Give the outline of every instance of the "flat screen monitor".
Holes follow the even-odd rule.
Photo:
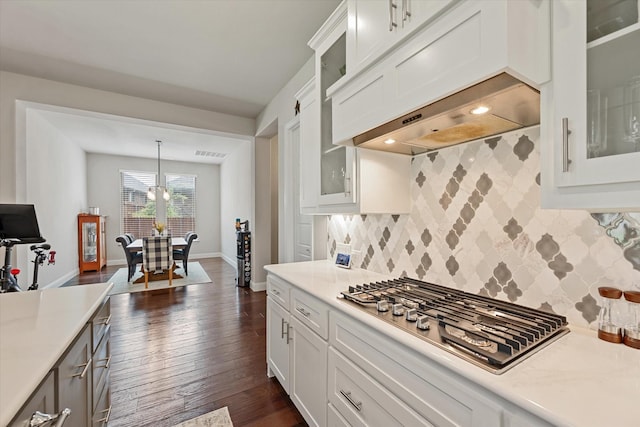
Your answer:
[[[24,204],[0,204],[0,239],[17,239],[21,240],[15,244],[41,243],[46,240],[41,236],[35,211],[34,205]]]

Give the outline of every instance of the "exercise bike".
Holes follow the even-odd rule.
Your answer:
[[[13,292],[18,292],[22,291],[17,281],[17,276],[20,272],[20,270],[11,266],[11,257],[13,245],[22,243],[20,239],[0,239],[0,247],[5,247],[5,259],[4,264],[0,269],[0,293]],[[35,253],[34,264],[34,270],[33,281],[27,290],[37,290],[39,286],[38,281],[38,275],[39,267],[43,265],[45,261],[48,261],[48,265],[55,264],[55,259],[56,251],[52,251],[49,244],[44,243],[30,246],[30,250]]]

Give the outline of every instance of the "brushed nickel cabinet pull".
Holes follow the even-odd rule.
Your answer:
[[[360,412],[362,411],[362,402],[356,402],[351,396],[351,392],[345,392],[345,391],[341,389],[340,392],[355,409]]]
[[[284,339],[285,333],[285,324],[286,323],[283,317],[281,320],[281,338]]]
[[[106,369],[108,369],[110,365],[111,357],[113,356],[109,355],[106,359],[99,359],[96,363],[96,367],[100,367]],[[98,362],[102,362],[103,361],[105,362],[104,366],[98,366]]]
[[[100,319],[100,323],[104,324],[102,325],[106,325],[110,324],[111,318],[112,317],[111,313],[108,317],[104,318],[104,317]]]
[[[568,127],[568,118],[564,117],[566,118],[562,118],[562,129],[563,143],[562,141],[563,154],[562,161],[563,159],[562,168],[562,172],[569,172],[569,164],[572,162],[569,158],[569,136],[572,132]]]
[[[107,413],[105,417],[97,420],[98,423],[102,423],[103,427],[107,425],[110,418],[111,410],[112,410],[112,406],[110,405],[108,409],[101,411],[102,413],[106,412]]]
[[[309,317],[311,313],[307,311],[300,307],[299,307],[295,309],[304,316],[308,318]]]
[[[289,344],[289,342],[293,339],[290,336],[290,332],[291,326],[290,326],[287,321],[286,338],[286,343]]]
[[[91,358],[84,364],[76,366],[79,367],[83,367],[83,369],[81,373],[72,375],[72,377],[78,377],[79,379],[83,379],[92,363],[92,358]]]
[[[397,5],[392,1],[394,0],[389,0],[389,31],[393,31],[394,28],[398,26],[396,22],[394,22],[394,9],[397,9]]]
[[[402,0],[402,25],[404,28],[404,23],[411,17],[410,6],[410,1],[412,0]]]

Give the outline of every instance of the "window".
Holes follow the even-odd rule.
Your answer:
[[[171,232],[173,236],[183,236],[190,231],[195,231],[196,209],[196,175],[165,174],[166,186],[171,196],[167,206],[166,219],[167,217],[167,227]]]
[[[123,233],[132,233],[135,237],[149,236],[152,229],[152,225],[156,217],[156,202],[148,199],[147,194],[149,187],[155,185],[156,174],[147,172],[143,172],[121,171],[121,229]]]

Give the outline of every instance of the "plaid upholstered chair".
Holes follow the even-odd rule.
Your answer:
[[[145,289],[148,288],[148,282],[149,274],[152,274],[157,271],[168,270],[169,274],[169,286],[172,286],[173,270],[173,254],[171,241],[171,237],[156,237],[143,237],[143,265],[145,280]]]

